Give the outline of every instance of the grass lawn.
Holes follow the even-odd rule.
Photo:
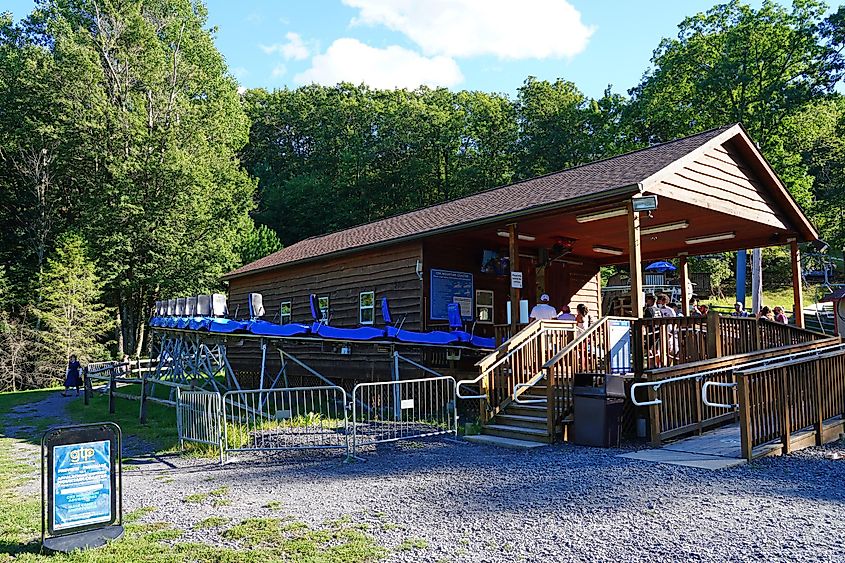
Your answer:
[[[100,549],[66,555],[47,556],[40,554],[40,497],[32,483],[38,480],[38,455],[32,446],[17,445],[15,439],[2,437],[0,441],[0,562],[119,563],[135,561],[158,563],[174,563],[186,561],[224,563],[234,562],[259,563],[288,562],[365,563],[381,559],[388,553],[364,531],[343,523],[311,527],[303,523],[293,524],[273,519],[248,519],[236,523],[221,517],[205,520],[201,527],[214,528],[223,536],[240,544],[241,548],[221,547],[180,540],[184,532],[167,522],[139,522],[139,518],[150,512],[151,506],[125,516],[125,537]],[[56,389],[13,393],[0,393],[0,432],[4,423],[17,426],[25,424],[37,429],[26,439],[32,444],[38,444],[43,429],[55,423],[114,421],[120,425],[125,436],[134,436],[150,444],[160,452],[175,451],[178,446],[174,408],[148,402],[148,424],[142,425],[138,422],[139,402],[116,398],[116,414],[108,415],[108,396],[96,392],[89,406],[84,405],[81,397],[68,399],[67,415],[63,421],[49,413],[36,417],[11,419],[7,416],[15,406],[47,399]],[[230,503],[228,487],[221,487],[199,497],[184,502],[219,502],[222,507]]]
[[[792,312],[793,295],[793,291],[791,287],[784,287],[786,288],[763,290],[763,304],[771,308],[778,305],[782,306],[787,311]],[[817,300],[824,296],[826,293],[822,286],[807,284],[803,289],[803,304],[805,307],[816,304]],[[700,300],[700,304],[705,304],[711,307],[713,306],[733,309],[736,300],[736,296],[732,294],[720,299],[712,297]],[[745,309],[750,311],[752,304],[752,298],[749,290],[746,295],[745,304]]]

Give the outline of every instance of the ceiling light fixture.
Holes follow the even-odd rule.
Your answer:
[[[520,233],[517,236],[518,239],[524,241],[536,241],[536,236]],[[509,233],[506,231],[497,231],[497,236],[505,238],[509,238]]]
[[[580,215],[576,215],[576,221],[580,223],[584,223],[599,220],[622,216],[627,214],[627,208],[618,208],[604,211]]]
[[[727,240],[735,238],[736,234],[735,232],[726,232],[728,233],[723,233],[699,237],[685,239],[686,244],[699,244],[724,240]]]
[[[614,255],[621,255],[625,252],[621,249],[611,247],[601,246],[595,245],[597,246],[593,246],[593,251],[599,253]]]
[[[680,222],[669,223],[657,225],[652,226],[641,229],[641,234],[646,235],[670,231],[676,230],[685,229],[689,227],[688,221],[678,221]]]

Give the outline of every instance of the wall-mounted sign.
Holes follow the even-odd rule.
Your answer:
[[[435,269],[431,269],[430,296],[430,319],[435,320],[448,320],[448,304],[459,303],[461,307],[461,317],[466,320],[472,320],[473,278],[472,273]]]
[[[514,271],[510,273],[511,281],[511,287],[519,289],[523,288],[523,272],[516,272]]]
[[[60,427],[47,431],[42,438],[42,486],[44,502],[42,506],[42,543],[47,550],[64,552],[76,549],[99,546],[122,535],[122,503],[120,502],[121,472],[120,458],[121,436],[119,427],[111,422],[85,425]]]

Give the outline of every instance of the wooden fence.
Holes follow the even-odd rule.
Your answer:
[[[633,333],[634,351],[634,370],[638,375],[648,370],[681,365],[704,360],[744,354],[769,349],[827,339],[826,335],[797,327],[754,318],[746,318],[723,316],[711,311],[707,317],[687,317],[639,319],[634,323]]]
[[[755,452],[755,448],[780,439],[783,454],[811,445],[818,445],[838,439],[845,427],[845,350],[840,349],[834,352],[816,357],[796,360],[780,366],[762,367],[736,372],[741,438],[742,456],[749,460],[767,451]]]
[[[648,388],[648,400],[660,399],[660,404],[649,406],[650,432],[651,443],[656,446],[668,439],[705,430],[735,419],[735,413],[719,408],[705,406],[701,400],[701,386],[705,380],[723,383],[736,383],[734,366],[775,357],[798,353],[833,345],[841,342],[835,336],[827,339],[699,361],[687,364],[656,369],[645,372],[645,381],[652,382],[686,376],[690,378],[665,384],[658,391]],[[726,387],[714,387],[709,390],[708,397],[711,402],[734,404],[737,400],[734,389]],[[701,373],[702,377],[691,377]]]

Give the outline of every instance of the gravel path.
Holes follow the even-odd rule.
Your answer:
[[[223,516],[234,522],[250,517],[290,518],[316,526],[345,515],[368,529],[378,543],[393,550],[387,561],[647,561],[662,560],[715,561],[845,561],[845,459],[845,445],[838,443],[727,470],[713,471],[654,464],[614,457],[620,451],[590,449],[565,445],[524,452],[435,440],[382,447],[366,456],[367,461],[346,465],[339,454],[297,452],[284,455],[273,462],[243,460],[221,467],[209,462],[176,458],[150,460],[125,475],[127,509],[154,507],[142,520],[174,522],[187,531],[183,539],[228,545],[220,529],[192,530],[194,524],[210,516]],[[230,506],[216,506],[214,495],[199,504],[182,500],[191,493],[206,493],[223,486],[228,487]],[[406,540],[423,540],[424,547],[395,550]]]
[[[615,457],[622,452],[562,445],[525,452],[439,440],[383,446],[364,455],[366,461],[345,465],[340,451],[293,452],[270,458],[241,458],[223,467],[209,460],[177,457],[143,458],[124,472],[126,512],[144,507],[143,522],[168,521],[185,531],[181,540],[236,546],[221,535],[233,523],[252,517],[271,517],[301,521],[316,527],[344,516],[368,531],[380,545],[391,549],[388,562],[492,561],[845,561],[845,444],[840,442],[778,458],[768,458],[731,469],[714,471],[649,463]],[[27,429],[14,423],[44,412],[61,417],[65,399],[55,394],[38,403],[17,407],[6,422],[6,436]],[[211,516],[228,518],[229,524],[194,530],[196,524]],[[17,441],[13,447],[37,463],[37,446]],[[186,496],[214,492],[199,502],[185,502]],[[139,441],[132,449],[144,449]]]

